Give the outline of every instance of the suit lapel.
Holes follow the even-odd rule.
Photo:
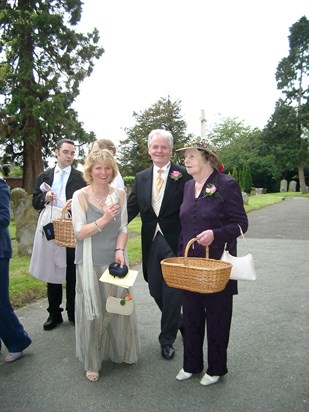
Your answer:
[[[46,183],[51,186],[52,186],[54,178],[54,174],[55,168],[54,166],[52,169],[47,170],[46,175]]]
[[[71,171],[69,177],[68,176],[67,186],[75,179],[75,175],[73,167],[71,165]]]
[[[146,205],[152,205],[152,194],[153,174],[153,166],[145,171],[143,178],[143,184],[144,200]]]
[[[166,184],[164,195],[162,201],[160,212],[160,215],[169,204],[173,197],[175,193],[175,189],[178,183],[178,182],[170,177],[171,172],[177,170],[179,170],[175,164],[171,163],[170,170],[169,168]]]

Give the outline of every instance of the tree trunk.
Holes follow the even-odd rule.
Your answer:
[[[39,125],[36,119],[31,116],[29,116],[25,123],[26,125],[23,129],[23,139],[24,145],[23,149],[24,153],[23,154],[24,161],[23,170],[23,187],[29,195],[33,192],[34,185],[36,176],[44,170],[42,155],[41,136]]]
[[[304,171],[303,165],[301,161],[298,166],[298,172],[300,188],[301,193],[306,194],[304,193],[309,193],[308,186],[306,186]]]
[[[35,85],[35,80],[33,72],[34,68],[34,48],[31,29],[30,25],[25,25],[20,33],[21,44],[19,52],[19,70],[21,78],[21,85],[20,90],[26,98],[21,103],[21,114],[22,118],[21,125],[21,129],[23,144],[23,187],[30,195],[33,191],[36,176],[43,171],[41,133],[39,121],[34,114],[35,101],[37,100],[37,91]],[[20,10],[31,11],[31,2],[27,1],[19,2]],[[27,96],[31,97],[28,100]]]

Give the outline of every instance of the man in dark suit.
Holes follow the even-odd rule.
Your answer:
[[[72,167],[72,164],[75,153],[74,141],[66,139],[61,139],[57,144],[55,151],[57,162],[55,167],[41,173],[36,179],[33,197],[33,207],[41,212],[44,208],[46,203],[52,202],[58,206],[63,207],[67,200],[71,199],[75,191],[87,185],[83,179],[82,173]],[[63,322],[61,305],[62,301],[62,285],[54,283],[47,283],[48,310],[49,316],[43,326],[44,330],[50,330],[56,327],[58,324]],[[66,248],[66,308],[69,321],[74,323],[75,301],[76,268],[74,263],[75,255],[75,248]],[[40,190],[43,182],[51,187],[51,190],[45,191]]]
[[[142,248],[143,272],[145,279],[148,283],[150,293],[161,310],[161,331],[159,338],[162,356],[166,359],[173,359],[175,352],[173,346],[180,325],[181,309],[181,291],[167,286],[163,278],[160,264],[161,260],[170,257],[176,256],[180,231],[179,210],[182,202],[184,185],[190,178],[184,167],[176,165],[170,161],[173,147],[173,136],[169,131],[157,129],[151,132],[148,137],[148,152],[153,162],[153,166],[137,174],[131,193],[128,199],[128,218],[129,222],[140,213],[142,224]]]

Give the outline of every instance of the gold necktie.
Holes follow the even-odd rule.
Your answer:
[[[161,174],[164,173],[164,170],[160,169],[158,171],[158,176],[157,176],[155,184],[156,188],[157,195],[158,195],[161,189],[164,182],[163,178],[162,178]]]

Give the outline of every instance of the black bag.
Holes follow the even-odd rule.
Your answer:
[[[128,269],[127,265],[123,265],[122,269],[119,264],[115,262],[114,262],[109,265],[109,274],[115,277],[123,278],[127,275],[128,271]]]
[[[46,238],[48,241],[54,239],[55,239],[55,237],[53,223],[51,222],[42,227],[43,230]]]

